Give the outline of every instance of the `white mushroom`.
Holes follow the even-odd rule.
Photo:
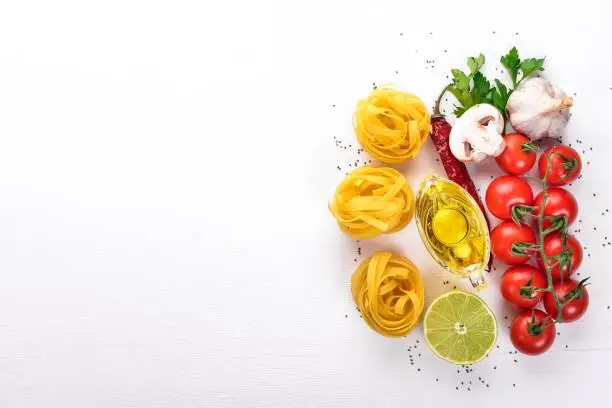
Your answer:
[[[452,153],[457,159],[465,163],[478,162],[484,160],[486,156],[498,156],[503,152],[505,145],[502,135],[504,127],[504,120],[502,115],[497,108],[489,104],[478,104],[468,109],[456,122],[451,131],[449,139],[449,146]]]

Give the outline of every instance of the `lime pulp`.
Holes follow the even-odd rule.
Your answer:
[[[435,299],[428,309],[424,318],[424,332],[426,341],[436,355],[448,361],[457,364],[472,364],[481,360],[488,354],[495,344],[497,335],[497,325],[494,315],[487,305],[476,295],[458,290],[453,290]]]

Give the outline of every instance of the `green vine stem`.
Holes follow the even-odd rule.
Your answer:
[[[546,168],[544,176],[540,181],[543,188],[543,197],[540,209],[537,216],[538,230],[538,243],[537,248],[544,264],[547,278],[548,286],[545,291],[551,293],[557,308],[558,314],[555,320],[560,323],[563,322],[562,311],[562,303],[553,288],[552,265],[548,262],[552,259],[546,255],[544,248],[544,237],[552,231],[544,230],[543,224],[545,217],[544,212],[548,195],[548,180],[547,180],[550,169],[552,166],[550,158],[551,153],[547,154],[545,154],[546,162]],[[566,253],[566,241],[564,238],[563,243],[562,253]],[[562,234],[566,235],[567,224],[561,231]],[[560,271],[562,278],[564,272],[561,267]]]

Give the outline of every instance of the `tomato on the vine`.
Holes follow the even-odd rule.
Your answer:
[[[536,152],[529,149],[530,139],[524,135],[519,133],[512,133],[505,136],[504,139],[506,147],[502,153],[496,157],[496,161],[500,168],[505,172],[512,175],[521,175],[529,171],[534,166],[536,159]]]
[[[557,282],[552,286],[555,292],[562,305],[562,317],[564,322],[571,322],[577,320],[583,316],[587,309],[589,302],[589,297],[588,292],[584,284],[584,281],[580,282],[571,279],[567,279],[561,282]],[[547,292],[544,298],[544,306],[547,313],[556,318],[558,314],[558,309],[552,294]]]
[[[571,225],[576,220],[578,213],[578,203],[574,196],[568,191],[564,189],[556,187],[553,187],[548,189],[544,212],[544,216],[557,217],[566,217],[567,221],[567,226]],[[536,217],[539,213],[541,208],[543,197],[543,192],[540,192],[535,198],[534,205],[535,209],[533,213]],[[543,228],[547,228],[553,223],[553,219],[544,219]]]
[[[498,260],[512,265],[524,263],[528,260],[529,256],[533,251],[530,247],[535,244],[535,235],[532,229],[528,226],[524,224],[518,224],[512,221],[503,221],[492,230],[490,235],[491,243],[491,250],[493,254]]]
[[[552,345],[556,336],[555,324],[551,316],[538,309],[521,311],[515,318],[511,326],[510,333],[511,340],[515,348],[522,353],[532,355],[538,355],[548,350]]]
[[[524,205],[528,206],[533,204],[533,193],[529,184],[524,180],[516,176],[501,176],[492,181],[487,188],[485,199],[487,207],[491,213],[499,219],[508,220],[512,220],[512,208],[517,205]]]
[[[577,151],[570,147],[563,145],[559,145],[548,148],[544,151],[540,157],[538,163],[538,170],[541,178],[545,177],[547,165],[547,155],[550,155],[550,168],[548,172],[547,181],[551,186],[561,186],[572,182],[580,175],[582,167],[581,159]]]
[[[563,254],[563,238],[562,234],[556,231],[548,235],[544,238],[543,245],[544,252],[547,258],[559,257],[555,259],[549,259],[549,263],[553,279],[555,281],[568,278],[571,274],[575,273],[582,263],[583,255],[582,247],[579,241],[573,235],[566,235],[566,253]],[[545,266],[540,254],[538,254],[538,265],[545,271]]]
[[[500,285],[502,296],[509,302],[520,308],[529,309],[535,307],[544,296],[544,292],[536,289],[543,289],[547,288],[547,281],[541,270],[530,265],[526,264],[522,264],[509,267],[502,276]]]

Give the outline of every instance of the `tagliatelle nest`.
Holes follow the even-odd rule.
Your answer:
[[[377,252],[361,264],[354,273],[351,280],[351,290],[353,299],[369,327],[381,334],[388,337],[400,337],[405,335],[416,326],[424,307],[424,288],[422,278],[416,266],[408,259],[386,252]]]
[[[362,239],[372,238],[382,233],[392,233],[400,230],[408,224],[414,215],[414,194],[405,177],[394,168],[365,166],[357,169],[347,175],[337,188],[332,202],[328,207],[336,219],[342,231],[355,238]]]
[[[354,119],[354,127],[359,141],[366,151],[378,160],[388,163],[399,163],[416,156],[431,131],[430,115],[422,100],[417,96],[411,93],[403,92],[387,87],[383,87],[374,90],[367,98],[359,101],[357,107]]]

